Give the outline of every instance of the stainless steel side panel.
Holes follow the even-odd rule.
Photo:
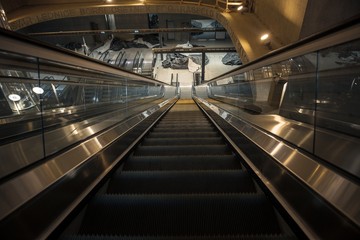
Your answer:
[[[42,134],[41,134],[4,145],[0,146],[0,178],[4,177],[24,167],[56,152],[68,146],[84,139],[125,119],[126,117],[131,116],[137,113],[145,110],[157,102],[161,102],[163,100],[157,100],[156,102],[130,108],[126,111],[113,112],[89,119],[50,131],[44,133],[44,139],[42,139]]]
[[[38,135],[29,138],[22,142],[20,145],[19,142],[15,142],[0,146],[0,178],[5,176],[19,169],[19,166],[23,166],[29,164],[35,160],[44,158],[44,151],[43,146],[44,146],[43,142],[42,135]]]
[[[134,116],[122,123],[104,132],[97,136],[90,139],[59,155],[43,164],[40,165],[27,172],[0,185],[0,221],[28,201],[58,181],[63,177],[72,177],[69,174],[72,170],[83,164],[97,153],[108,146],[113,142],[142,121],[150,116],[161,108],[174,101],[177,98],[173,98],[162,102]],[[81,174],[87,174],[86,172]]]
[[[340,167],[346,171],[360,178],[360,139],[358,138],[348,136],[344,134],[331,132],[329,131],[317,129],[315,133],[315,147],[314,151],[315,155],[320,157],[333,164]]]
[[[292,143],[310,152],[313,152],[313,147],[314,131],[313,127],[309,124],[304,123],[289,119],[283,117],[278,115],[273,114],[261,115],[252,115],[245,112],[237,107],[211,99],[206,100],[213,105],[218,106],[224,110],[222,114],[226,115],[228,113],[239,116],[245,121],[254,125],[255,125],[263,130],[280,137],[287,141]]]
[[[274,159],[285,169],[290,172],[301,181],[326,200],[343,214],[353,221],[358,226],[360,226],[360,187],[357,183],[353,182],[324,165],[312,159],[308,156],[291,147],[281,140],[277,139],[258,128],[247,123],[228,112],[202,99],[195,97],[195,99],[205,105],[243,134]],[[268,182],[267,185],[272,183]]]
[[[215,106],[213,110],[222,109],[221,116],[225,119],[228,113],[233,116],[238,116],[246,123],[250,123],[262,130],[279,137],[323,159],[349,173],[359,178],[360,178],[360,139],[343,134],[334,132],[319,128],[315,129],[309,124],[300,122],[282,117],[277,115],[251,115],[236,107],[211,99],[207,99],[207,101],[211,106]]]

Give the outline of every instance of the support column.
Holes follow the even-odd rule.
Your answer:
[[[163,41],[163,35],[160,31],[159,34],[159,38],[160,48],[163,48],[163,44],[164,46]],[[162,62],[163,60],[163,53],[160,53],[161,59]]]
[[[11,30],[11,28],[9,24],[7,19],[6,14],[3,7],[2,6],[0,1],[0,28],[5,28],[3,29]]]
[[[201,82],[202,84],[205,80],[205,66],[206,60],[205,55],[205,51],[202,51],[202,57],[201,72]]]
[[[114,14],[106,14],[105,17],[108,27],[109,30],[116,30],[116,25],[115,18]]]

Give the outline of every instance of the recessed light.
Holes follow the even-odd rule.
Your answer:
[[[263,41],[269,38],[269,34],[263,34],[260,39]]]

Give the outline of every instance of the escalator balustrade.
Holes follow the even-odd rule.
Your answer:
[[[96,195],[89,203],[83,216],[82,221],[77,233],[65,236],[65,239],[294,239],[292,233],[285,226],[269,200],[259,189],[249,174],[212,124],[204,115],[192,100],[179,100],[177,104],[169,111],[141,142],[127,159],[122,167],[115,172],[107,184],[106,193]]]

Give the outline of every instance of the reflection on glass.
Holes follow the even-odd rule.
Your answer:
[[[34,93],[39,94],[43,94],[44,93],[44,89],[43,89],[40,87],[33,87],[33,89],[32,89]]]
[[[20,100],[22,98],[17,94],[10,94],[8,97],[10,100],[15,102]]]
[[[319,68],[316,105],[317,111],[317,125],[324,128],[334,130],[358,137],[360,136],[360,114],[359,110],[360,98],[360,40],[337,46],[320,51],[319,56]]]
[[[254,124],[268,131],[300,146],[309,151],[313,151],[313,128],[315,107],[316,85],[316,61],[317,53],[311,53],[301,56],[292,58],[273,64],[265,66],[213,82],[208,87],[208,96],[216,100],[229,111]],[[289,121],[299,121],[300,125],[289,124]],[[297,140],[299,136],[303,136],[301,141]]]

